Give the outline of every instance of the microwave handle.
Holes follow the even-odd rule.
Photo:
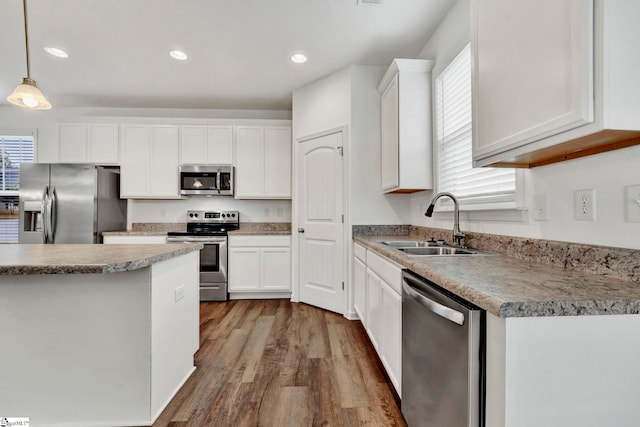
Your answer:
[[[222,170],[218,169],[218,173],[216,175],[216,187],[219,194],[221,193],[221,187],[220,189],[221,181],[221,171]]]

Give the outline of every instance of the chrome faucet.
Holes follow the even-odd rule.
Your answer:
[[[454,204],[454,212],[453,239],[453,245],[462,247],[462,240],[466,237],[464,233],[461,232],[459,225],[459,204],[457,198],[452,194],[448,192],[442,192],[437,194],[433,197],[427,210],[424,215],[431,218],[432,216],[436,201],[444,196],[450,197]]]

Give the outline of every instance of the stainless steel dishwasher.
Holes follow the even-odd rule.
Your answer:
[[[401,411],[409,427],[484,427],[485,363],[485,311],[439,287],[435,284],[409,271],[403,271],[402,319],[402,392]]]

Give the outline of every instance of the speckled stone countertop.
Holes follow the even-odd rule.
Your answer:
[[[239,230],[231,231],[227,234],[232,235],[291,235],[291,223],[242,223],[241,221]]]
[[[202,249],[204,245],[198,244],[146,244],[134,245],[68,244],[57,244],[53,245],[35,244],[19,245],[0,245],[0,275],[81,274],[112,273],[140,269],[165,260]]]
[[[633,280],[586,272],[580,269],[563,267],[501,254],[493,256],[470,256],[410,257],[399,251],[378,242],[389,240],[417,239],[416,235],[369,236],[354,236],[355,241],[403,266],[495,315],[502,317],[527,317],[616,314],[640,314],[640,283]]]
[[[166,235],[168,231],[186,231],[186,225],[173,223],[132,223],[132,230],[112,231],[102,233],[103,236],[159,236]],[[257,223],[241,222],[239,230],[234,231],[227,233],[230,235],[291,235],[291,223]]]

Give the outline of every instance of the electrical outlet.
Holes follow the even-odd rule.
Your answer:
[[[174,289],[174,297],[176,303],[185,297],[185,285],[182,285]]]
[[[270,210],[269,208],[265,208],[264,211],[264,217],[270,217]]]
[[[532,216],[535,221],[548,221],[548,200],[546,194],[541,194],[539,195],[535,195],[533,199],[533,209]]]
[[[631,185],[625,187],[625,217],[627,222],[640,222],[640,185]]]
[[[596,202],[595,189],[588,189],[586,190],[576,190],[574,200],[574,216],[576,220],[594,221],[596,217],[595,213],[596,207]]]

